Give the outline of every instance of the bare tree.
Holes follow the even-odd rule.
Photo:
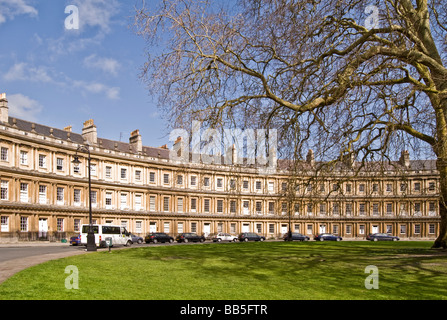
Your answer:
[[[447,163],[447,23],[447,6],[440,0],[243,0],[236,3],[206,0],[163,0],[154,11],[144,6],[136,10],[136,32],[146,38],[148,45],[148,58],[141,75],[159,97],[166,115],[174,126],[190,124],[192,120],[201,120],[210,126],[224,126],[278,128],[279,147],[292,146],[302,158],[308,148],[314,149],[321,159],[330,161],[345,159],[353,154],[361,161],[377,156],[381,159],[396,158],[403,148],[411,150],[420,157],[436,156],[440,178],[440,233],[433,246],[447,248]]]

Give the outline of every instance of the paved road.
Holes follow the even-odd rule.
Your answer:
[[[74,247],[67,244],[55,243],[20,243],[16,244],[0,244],[0,284],[5,280],[20,271],[29,267],[51,260],[85,253],[84,248],[82,247]]]
[[[25,258],[35,256],[39,256],[49,254],[62,254],[74,251],[82,251],[84,248],[70,246],[67,244],[28,244],[30,245],[23,244],[17,245],[12,244],[8,245],[0,245],[0,263],[10,260],[21,258]]]

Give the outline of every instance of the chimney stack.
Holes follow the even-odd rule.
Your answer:
[[[143,149],[142,143],[142,139],[138,129],[133,131],[132,130],[129,140],[130,145],[133,147],[136,153],[142,153]]]
[[[1,93],[0,96],[0,121],[4,123],[8,123],[9,113],[8,101],[6,98],[6,93]]]
[[[85,140],[91,145],[96,145],[97,143],[97,129],[94,123],[93,119],[92,119],[85,121],[83,124],[82,135],[84,139]]]
[[[308,164],[314,165],[315,162],[313,150],[311,149],[309,149],[306,159],[307,163],[310,163]]]
[[[408,150],[404,150],[403,152],[402,150],[401,156],[399,160],[399,163],[404,166],[408,168],[410,167],[410,158]]]

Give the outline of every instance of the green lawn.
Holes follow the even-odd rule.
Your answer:
[[[307,299],[447,299],[447,252],[430,249],[432,242],[389,242],[344,241],[340,242],[292,242],[234,243],[158,246],[98,252],[51,261],[22,271],[0,285],[0,299],[150,299],[165,300],[188,299],[224,300],[243,299],[254,300],[285,299],[289,300]],[[64,272],[68,265],[75,265],[79,271],[79,289],[65,289],[65,280],[69,275]],[[376,265],[378,272],[379,289],[365,289],[365,279],[370,275],[364,271],[368,265]]]

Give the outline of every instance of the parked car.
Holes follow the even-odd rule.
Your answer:
[[[180,243],[181,242],[203,242],[205,241],[205,238],[202,234],[201,236],[196,234],[197,233],[181,233],[176,237],[176,241]]]
[[[131,238],[132,238],[132,242],[135,243],[141,244],[143,242],[143,238],[141,236],[133,235],[135,234],[130,234]]]
[[[311,239],[307,236],[303,235],[302,234],[293,232],[292,235],[291,240],[305,241],[309,241]],[[289,236],[287,232],[283,237],[284,241],[288,241],[289,240]]]
[[[342,237],[327,233],[321,233],[323,234],[315,235],[314,240],[321,241],[341,241],[342,239]]]
[[[149,233],[145,238],[145,242],[148,243],[152,242],[155,243],[161,242],[163,243],[167,242],[172,243],[174,240],[174,238],[165,233]]]
[[[372,234],[369,234],[366,238],[367,240],[374,241],[396,241],[400,240],[397,236],[393,236],[385,233],[376,233]]]
[[[230,241],[236,242],[238,239],[238,237],[237,236],[226,233],[220,232],[221,233],[213,234],[212,234],[210,238],[213,242]]]
[[[80,245],[81,241],[80,235],[75,235],[77,236],[72,236],[70,239],[70,244],[74,246],[79,245]]]
[[[263,236],[261,236],[255,233],[246,232],[244,233],[240,233],[238,237],[239,241],[246,241],[244,242],[251,241],[264,241],[265,239],[265,237]]]

